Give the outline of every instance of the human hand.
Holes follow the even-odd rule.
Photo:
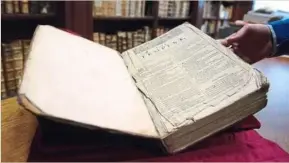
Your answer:
[[[265,58],[269,56],[272,52],[273,47],[271,39],[271,33],[269,27],[265,25],[261,24],[244,24],[244,25],[240,30],[226,38],[222,40],[221,41],[222,45],[229,47],[230,45],[234,52],[242,58],[245,58],[246,61],[250,63],[254,63]]]

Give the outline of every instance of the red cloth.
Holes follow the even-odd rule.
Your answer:
[[[260,127],[260,123],[252,116],[227,130],[217,134],[195,145],[183,152],[173,155],[167,155],[160,151],[161,148],[157,147],[158,141],[151,139],[136,138],[131,136],[110,134],[102,131],[94,131],[68,125],[60,124],[43,119],[39,120],[40,124],[31,146],[31,150],[28,161],[115,161],[289,161],[289,155],[274,143],[263,138],[255,131],[253,129]]]

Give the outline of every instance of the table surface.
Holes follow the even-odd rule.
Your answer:
[[[270,82],[270,89],[268,95],[268,105],[262,110],[255,115],[261,123],[261,127],[258,131],[262,136],[279,144],[284,149],[289,153],[289,132],[288,128],[289,120],[288,116],[289,114],[289,89],[288,85],[289,81],[289,58],[285,57],[278,57],[264,60],[253,65],[263,72],[268,78]],[[2,111],[1,109],[2,117],[1,131],[2,137],[1,141],[2,145],[2,152],[1,157],[3,162],[11,162],[15,161],[20,162],[26,162],[29,152],[30,145],[37,127],[37,120],[32,114],[20,108],[16,101],[16,98],[11,98],[1,101]]]

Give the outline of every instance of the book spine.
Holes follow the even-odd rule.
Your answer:
[[[142,17],[143,16],[142,13],[142,8],[143,0],[139,0],[138,3],[137,15],[138,17]]]
[[[115,15],[118,16],[122,16],[122,1],[121,0],[117,0],[116,3],[116,5],[115,10],[116,8]]]
[[[122,32],[122,39],[123,37],[122,42],[122,47],[123,45],[122,50],[123,53],[125,51],[129,49],[127,48],[128,46],[128,41],[126,36],[126,32]]]
[[[24,62],[24,66],[25,66],[26,60],[27,60],[30,48],[30,44],[31,40],[22,40],[23,54],[24,60],[23,58]]]
[[[3,63],[3,58],[1,58],[1,64],[2,62],[1,67],[1,99],[3,99],[7,97],[6,85],[5,80],[4,72]]]
[[[175,3],[176,5],[174,13],[175,13],[174,16],[175,17],[180,17],[181,3],[181,1],[176,1]]]
[[[20,12],[20,6],[19,1],[13,1],[14,12],[15,14],[19,14]]]
[[[111,39],[112,49],[117,50],[118,50],[117,47],[117,36],[118,35],[114,34],[111,36]]]
[[[20,9],[22,14],[28,14],[29,12],[29,5],[28,0],[22,0],[20,3]]]
[[[104,33],[100,33],[99,43],[103,45],[105,45],[105,34]]]
[[[135,18],[136,17],[138,17],[138,2],[140,1],[136,0],[134,2],[134,4],[135,6],[133,10]]]
[[[104,1],[104,12],[105,10],[104,15],[106,16],[110,16],[110,2],[108,1]]]
[[[126,2],[126,6],[125,10],[126,8],[125,12],[126,10],[125,15],[127,17],[129,17],[130,13],[130,5],[131,1],[129,0],[127,0]]]
[[[213,21],[211,21],[209,25],[209,34],[214,34],[215,26],[215,22]]]
[[[150,40],[150,35],[151,37],[150,32],[150,30],[148,26],[146,26],[144,27],[145,35],[145,41],[143,42],[146,42]]]
[[[188,8],[189,6],[188,1],[183,1],[182,6],[183,4],[182,9],[181,17],[185,18],[184,17],[188,16]]]
[[[93,15],[96,16],[102,16],[103,15],[102,0],[94,0],[93,11]]]
[[[167,16],[169,17],[173,17],[174,13],[174,1],[168,1],[168,11]]]
[[[135,6],[136,2],[137,1],[130,1],[130,17],[135,17],[135,12],[136,4]]]
[[[10,1],[5,1],[5,10],[7,14],[12,14],[13,12],[13,1],[12,1],[8,0]]]
[[[111,38],[109,34],[106,34],[105,37],[105,46],[111,48]]]
[[[130,31],[128,32],[126,32],[126,36],[128,44],[127,48],[129,49],[133,48],[133,43],[132,32]]]
[[[5,70],[7,90],[6,90],[8,95],[11,96],[15,95],[16,91],[16,83],[14,77],[15,76],[14,71],[14,63],[12,49],[9,43],[3,43],[2,45],[4,56],[4,68]]]
[[[138,30],[134,33],[136,33],[135,37],[136,36],[135,40],[136,38],[136,45],[134,46],[137,46],[141,44],[141,39],[142,35],[141,37],[141,32],[142,31]]]
[[[141,17],[144,17],[145,15],[145,0],[142,0],[141,3]]]
[[[128,2],[126,1],[128,0],[122,0],[121,6],[122,5],[121,9],[122,7],[121,16],[125,17],[126,15],[126,7]]]
[[[168,13],[169,1],[165,1],[165,5],[164,6],[165,8],[164,13],[164,17],[168,17]]]
[[[166,17],[167,15],[166,11],[167,13],[167,1],[159,1],[159,16],[162,17]]]
[[[18,89],[20,80],[21,80],[23,69],[23,55],[22,44],[21,40],[16,40],[12,42],[11,41],[11,45],[10,43],[12,50],[13,57],[14,63],[14,77],[16,85],[17,90]]]
[[[100,43],[99,42],[99,34],[100,33],[97,32],[93,33],[93,38],[94,42]]]
[[[102,16],[108,16],[107,11],[107,1],[102,1]]]
[[[116,16],[116,1],[110,1],[110,16]]]
[[[122,42],[123,40],[122,36],[122,32],[118,31],[117,34],[118,47],[118,51],[121,52],[123,52],[123,46]]]

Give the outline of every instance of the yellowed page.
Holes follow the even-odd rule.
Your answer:
[[[166,129],[171,128],[176,129],[186,124],[191,123],[203,116],[196,116],[200,113],[209,115],[229,105],[248,94],[256,91],[266,84],[266,80],[260,80],[261,78],[252,67],[241,60],[234,54],[190,24],[184,23],[159,37],[124,53],[124,59],[132,75],[135,79],[138,86],[146,96],[154,105],[161,117],[164,118],[163,123]],[[249,90],[244,88],[250,85]]]

